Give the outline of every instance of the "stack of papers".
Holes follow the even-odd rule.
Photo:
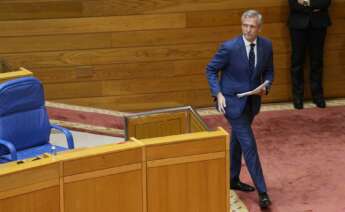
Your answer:
[[[259,86],[252,90],[247,92],[242,93],[238,93],[237,96],[239,98],[243,98],[241,97],[257,94],[259,94],[263,89],[265,87],[269,84],[269,81],[266,80],[265,82],[259,85]]]

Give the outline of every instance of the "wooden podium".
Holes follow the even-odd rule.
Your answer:
[[[181,107],[165,109],[157,110],[146,112],[132,114],[125,117],[125,135],[127,140],[131,137],[140,138],[149,138],[165,136],[172,135],[177,135],[186,133],[190,133],[204,131],[209,131],[207,125],[202,121],[201,117],[197,114],[193,108],[189,106],[184,106],[186,107]]]
[[[126,138],[128,138],[142,142],[145,146],[147,195],[147,211],[152,212],[221,212],[229,211],[229,147],[228,142],[229,140],[227,132],[220,128],[216,132],[209,131],[207,127],[200,117],[190,106],[158,110],[147,112],[133,114],[125,117],[126,131]]]

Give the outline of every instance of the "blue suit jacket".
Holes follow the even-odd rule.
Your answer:
[[[227,102],[226,115],[232,118],[236,118],[240,116],[246,106],[247,97],[239,98],[235,94],[252,90],[266,80],[270,81],[270,86],[273,80],[273,55],[272,44],[269,40],[259,36],[257,39],[257,64],[253,73],[249,69],[249,63],[242,35],[231,40],[227,41],[222,44],[213,58],[207,66],[206,73],[212,96],[216,97],[219,91],[226,97]],[[252,98],[252,111],[256,114],[259,112],[261,103],[261,97],[255,94]],[[220,80],[218,77],[218,73],[220,70]]]

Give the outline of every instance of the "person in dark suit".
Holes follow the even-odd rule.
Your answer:
[[[260,162],[255,139],[251,125],[255,116],[259,112],[261,103],[261,95],[267,93],[273,80],[273,56],[272,43],[267,39],[258,35],[262,22],[262,15],[258,12],[254,10],[248,10],[242,14],[242,35],[227,41],[222,44],[206,68],[206,73],[212,96],[216,98],[217,106],[218,110],[222,112],[232,127],[230,148],[231,166],[230,173],[231,177],[230,182],[230,188],[247,192],[255,191],[255,188],[240,181],[241,164],[242,154],[243,153],[245,161],[252,179],[259,194],[259,203],[262,208],[268,207],[271,203],[267,190]],[[268,84],[251,96],[246,96],[239,98],[236,94],[248,91],[256,88],[266,80]],[[220,78],[218,81],[218,74],[220,71]]]
[[[327,27],[331,25],[328,9],[331,3],[331,0],[289,0],[290,13],[288,21],[289,31],[290,29],[291,47],[291,63],[292,85],[292,90],[293,104],[296,109],[303,109],[304,89],[304,80],[303,67],[305,60],[306,51],[308,48],[310,59],[310,84],[313,102],[318,108],[326,108],[326,103],[324,99],[322,82],[323,74],[323,51],[325,39],[327,31]]]

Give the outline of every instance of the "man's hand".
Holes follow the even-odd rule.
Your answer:
[[[262,86],[261,88],[257,88],[255,89],[253,94],[256,95],[262,96],[267,94],[267,90],[266,86]]]
[[[297,0],[298,3],[302,5],[304,5],[304,0]]]
[[[221,113],[225,114],[226,102],[225,98],[221,92],[220,91],[217,95],[218,111],[223,112]]]
[[[304,6],[308,6],[309,8],[310,4],[310,0],[297,0],[298,3]]]
[[[266,87],[265,85],[259,92],[258,95],[263,96],[267,94]]]

